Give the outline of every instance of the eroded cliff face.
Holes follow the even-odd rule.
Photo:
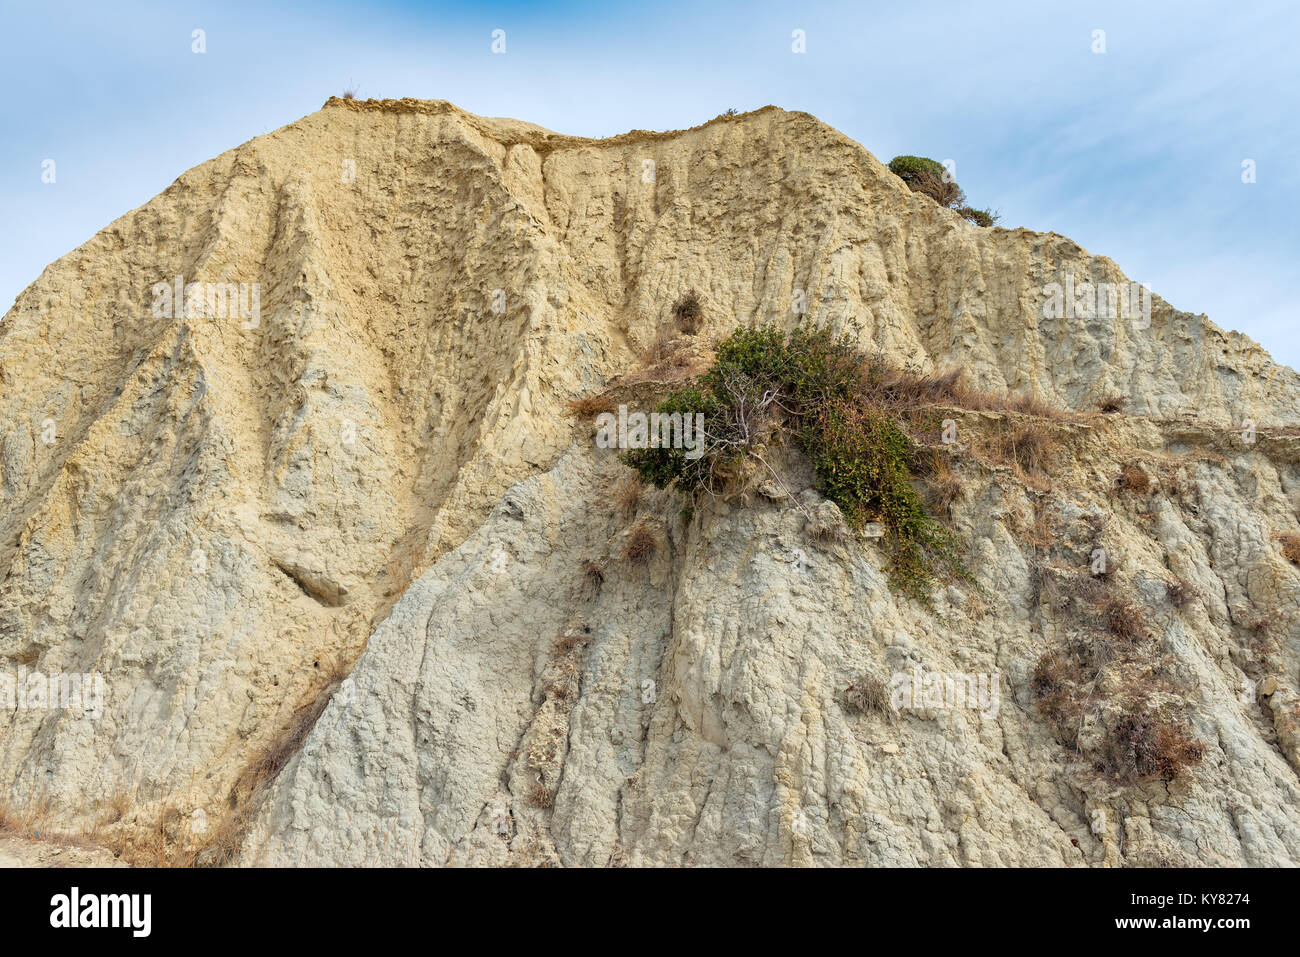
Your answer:
[[[1296,663],[1296,572],[1268,539],[1273,527],[1295,521],[1296,441],[1222,461],[1232,439],[1206,433],[1167,435],[1154,423],[1102,423],[1062,427],[1051,492],[1029,487],[1009,468],[988,468],[972,458],[958,469],[967,492],[952,513],[983,595],[953,586],[940,595],[936,617],[890,593],[875,544],[820,545],[797,501],[708,502],[687,519],[671,495],[647,492],[632,513],[611,506],[626,468],[577,441],[551,471],[513,487],[485,524],[408,589],[277,784],[248,845],[249,859],[271,864],[408,863],[1023,865],[1136,864],[1279,865],[1300,861]],[[1031,676],[1039,657],[1087,631],[1058,584],[1087,568],[1099,543],[1121,567],[1106,588],[1133,597],[1169,659],[1164,664],[1207,755],[1186,783],[1117,786],[1055,738],[1034,707]],[[855,711],[844,693],[861,675],[916,674],[1000,676],[1000,695],[953,707],[905,697],[896,717]],[[1157,485],[1141,496],[1111,496],[1108,472],[1115,455],[1145,464]],[[625,539],[638,527],[653,528],[657,547],[644,566],[624,558]],[[1280,655],[1259,652],[1251,609],[1276,611],[1270,630]],[[1166,596],[1170,578],[1182,578],[1202,594],[1179,609]],[[821,503],[794,466],[791,489],[811,511]],[[989,425],[960,418],[973,443]]]
[[[683,132],[585,140],[466,114],[441,101],[329,102],[322,111],[207,162],[49,268],[0,323],[0,656],[7,671],[104,675],[102,710],[7,707],[0,714],[0,784],[12,806],[39,798],[62,827],[100,825],[125,846],[159,830],[172,845],[210,836],[230,819],[243,862],[334,863],[1126,863],[1279,864],[1300,862],[1297,572],[1272,536],[1297,529],[1300,380],[1248,339],[1155,300],[1149,322],[1043,317],[1047,283],[1127,282],[1114,264],[1057,235],[975,227],[910,191],[863,148],[810,116],[769,108]],[[959,364],[979,386],[1082,410],[1120,393],[1130,414],[1055,422],[1049,467],[1034,477],[978,454],[980,438],[1016,416],[951,410],[959,431],[952,458],[964,489],[950,516],[980,588],[938,592],[936,615],[890,593],[872,541],[824,544],[805,527],[823,504],[797,455],[783,463],[792,498],[703,503],[687,519],[669,492],[618,502],[628,469],[592,445],[589,423],[564,414],[567,400],[604,390],[674,325],[671,305],[691,285],[704,299],[700,347],[738,325],[815,323],[926,369]],[[1083,747],[1064,746],[1032,700],[1035,663],[1083,629],[1068,586],[1099,545],[1120,558],[1112,585],[1141,606],[1207,753],[1188,781],[1121,786],[1097,777]],[[997,713],[943,707],[860,714],[843,700],[856,676],[915,670],[1001,675]],[[257,316],[159,315],[155,283],[259,283]],[[1157,479],[1143,494],[1114,492],[1115,472],[1137,460]],[[639,527],[656,536],[648,562],[625,561],[622,543]],[[1200,594],[1176,608],[1164,588],[1174,578]]]

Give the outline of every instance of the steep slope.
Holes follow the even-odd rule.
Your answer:
[[[365,648],[366,652],[262,807],[247,852],[277,859],[370,861],[381,851],[426,863],[509,847],[482,817],[502,803],[518,851],[579,863],[803,860],[781,837],[785,812],[805,805],[811,859],[952,862],[1062,861],[1085,800],[1022,689],[1047,635],[1029,608],[1038,574],[1009,542],[995,506],[1011,493],[983,474],[957,526],[998,575],[985,588],[1021,597],[989,612],[1004,636],[955,612],[943,622],[891,598],[870,549],[808,566],[822,580],[785,593],[778,570],[756,557],[792,520],[789,507],[699,514],[662,549],[647,574],[610,575],[593,610],[568,593],[609,536],[626,533],[606,505],[617,464],[599,459],[563,412],[565,400],[602,388],[672,325],[670,305],[690,285],[703,292],[707,337],[741,324],[814,322],[921,366],[963,365],[980,386],[1082,409],[1120,392],[1132,413],[1186,424],[1110,427],[1084,463],[1061,460],[1083,490],[1135,446],[1160,455],[1232,438],[1225,428],[1300,422],[1300,380],[1247,339],[1155,300],[1149,325],[1107,319],[1044,319],[1043,286],[1056,281],[1125,282],[1116,265],[1052,234],[974,227],[909,191],[862,147],[808,116],[769,108],[683,132],[582,140],[514,121],[476,118],[440,101],[332,101],[319,112],[205,163],[47,269],[0,322],[0,569],[0,652],[8,670],[104,674],[103,714],[21,707],[0,716],[0,781],[13,805],[40,797],[68,824],[106,820],[122,840],[155,828],[181,843],[190,820],[238,817]],[[1185,818],[1217,835],[1209,848],[1177,837],[1178,816],[1152,811],[1152,842],[1203,861],[1296,861],[1294,700],[1296,647],[1295,576],[1267,536],[1296,524],[1295,450],[1267,437],[1195,475],[1202,516],[1160,501],[1164,525],[1132,531],[1136,583],[1181,553],[1212,598],[1190,623],[1161,623],[1204,685],[1205,731],[1224,770],[1202,781]],[[998,720],[931,734],[922,757],[880,777],[867,772],[862,750],[883,732],[842,719],[832,702],[850,665],[881,664],[897,630],[930,662],[965,653],[1018,688]],[[1277,612],[1280,690],[1247,706],[1223,699],[1246,662],[1239,615]],[[155,286],[179,275],[187,282],[259,284],[258,316],[158,315]],[[581,606],[592,642],[551,665],[551,642]],[[561,709],[540,690],[553,665],[576,683]],[[554,791],[555,808],[522,809],[535,784]],[[633,675],[661,689],[648,711]],[[544,772],[510,754],[544,751]]]
[[[962,419],[961,473],[968,492],[953,514],[985,599],[953,586],[941,597],[939,619],[890,593],[874,545],[822,546],[793,501],[707,504],[685,520],[671,495],[646,495],[635,515],[621,516],[612,500],[624,467],[579,440],[551,471],[512,488],[485,525],[416,582],[372,638],[359,664],[277,784],[247,849],[258,863],[376,865],[521,863],[698,865],[1030,865],[1131,864],[1282,865],[1300,862],[1300,728],[1295,674],[1298,573],[1267,542],[1270,523],[1295,524],[1297,442],[1216,465],[1208,436],[1165,438],[1151,424],[1064,427],[1049,493],[1029,488],[1009,468],[986,468],[969,453],[989,424]],[[1086,632],[1064,594],[1099,542],[1123,565],[1110,591],[1135,596],[1170,657],[1163,664],[1191,705],[1193,728],[1210,753],[1189,784],[1117,786],[1055,740],[1033,705],[1032,674],[1041,655]],[[855,712],[843,694],[861,674],[908,674],[918,667],[930,675],[1001,675],[1001,698],[986,708],[904,706],[896,718]],[[1119,453],[1164,476],[1151,494],[1118,500],[1091,486]],[[1255,652],[1249,609],[1273,610],[1285,666]],[[638,524],[654,528],[658,547],[645,568],[623,558],[625,539]],[[1180,610],[1165,595],[1171,575],[1193,583],[1202,596]],[[794,468],[793,490],[814,508],[818,498]],[[588,561],[604,569],[599,583],[585,572]],[[1240,693],[1252,679],[1271,693]]]

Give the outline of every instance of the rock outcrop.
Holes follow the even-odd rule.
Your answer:
[[[0,790],[13,806],[39,797],[65,827],[102,826],[126,847],[159,830],[175,846],[221,831],[244,863],[343,864],[1300,864],[1300,573],[1273,536],[1297,530],[1300,490],[1300,380],[1251,341],[1155,299],[1149,319],[1045,318],[1044,288],[1053,282],[1127,284],[1116,265],[1055,234],[977,227],[911,191],[862,147],[808,115],[767,108],[681,132],[580,140],[517,121],[475,118],[442,101],[331,101],[319,112],[205,163],[44,271],[0,324],[0,673],[102,674],[102,708],[7,707],[0,712]],[[979,588],[940,589],[934,614],[889,591],[876,544],[809,534],[826,505],[797,455],[783,461],[788,494],[703,503],[688,514],[672,492],[619,493],[629,471],[565,410],[570,400],[611,388],[675,325],[671,305],[690,286],[704,302],[698,345],[739,325],[815,323],[925,370],[957,365],[991,394],[1024,393],[1079,414],[1050,423],[1054,451],[1043,476],[982,458],[980,443],[1018,415],[952,410],[962,494],[949,515]],[[1068,584],[1099,546],[1117,559],[1112,583],[1142,609],[1206,755],[1187,780],[1118,784],[1098,776],[1080,747],[1065,747],[1034,704],[1035,663],[1079,631]],[[1000,675],[1000,705],[859,713],[843,696],[859,675],[917,673]],[[154,288],[175,278],[256,288],[241,311],[194,299],[191,314]],[[648,559],[625,560],[622,545],[635,528],[655,536]],[[1139,461],[1152,487],[1116,492],[1117,470]],[[1084,414],[1112,396],[1124,396],[1126,416]],[[1165,587],[1174,580],[1195,597],[1175,605]]]

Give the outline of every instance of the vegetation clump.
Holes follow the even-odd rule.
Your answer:
[[[1067,604],[1080,609],[1084,628],[1061,647],[1046,651],[1037,661],[1030,679],[1031,697],[1038,712],[1061,744],[1089,760],[1094,771],[1110,782],[1131,786],[1157,780],[1169,783],[1184,777],[1203,757],[1206,747],[1192,736],[1185,690],[1173,682],[1169,661],[1152,638],[1139,606],[1086,576],[1053,584],[1052,593],[1068,594]]]
[[[940,205],[955,211],[964,218],[978,226],[990,227],[998,221],[1000,215],[987,209],[977,209],[966,204],[966,196],[947,169],[940,163],[927,157],[900,155],[890,161],[889,169],[903,180],[914,191],[928,196]]]
[[[684,333],[691,335],[696,333],[701,323],[703,312],[700,296],[696,288],[691,288],[674,304],[672,312]]]
[[[593,419],[599,414],[614,411],[614,405],[608,397],[599,395],[595,396],[585,396],[570,400],[566,404],[566,411],[572,417],[580,420]]]
[[[598,591],[605,579],[605,565],[592,560],[586,560],[583,566],[583,581],[594,591]]]
[[[1138,494],[1145,494],[1151,488],[1151,479],[1141,468],[1135,465],[1129,464],[1122,467],[1121,471],[1114,484],[1115,490],[1128,491]]]
[[[843,700],[847,710],[864,713],[877,713],[889,719],[894,718],[894,711],[889,690],[883,681],[871,675],[864,674],[856,678],[843,693]]]
[[[934,177],[943,178],[946,170],[942,164],[930,158],[910,155],[900,155],[893,158],[888,165],[890,170],[906,182],[909,186],[914,188],[925,183],[928,177]]]
[[[1300,533],[1285,531],[1275,533],[1274,538],[1280,543],[1283,553],[1287,560],[1295,564],[1300,564]]]
[[[1181,608],[1194,598],[1198,597],[1198,591],[1184,579],[1179,578],[1166,583],[1166,595],[1171,604],[1177,608]]]
[[[1159,710],[1124,715],[1108,733],[1101,752],[1094,765],[1097,771],[1109,778],[1124,783],[1133,783],[1156,779],[1169,783],[1182,777],[1202,760],[1206,747],[1188,734],[1183,722],[1171,718]]]
[[[1050,435],[1037,423],[1031,422],[1013,431],[1000,433],[996,450],[1001,458],[1015,464],[1025,475],[1036,475],[1044,473],[1053,451],[1053,445]]]
[[[978,226],[987,228],[993,226],[1000,217],[996,214],[986,209],[979,209],[969,206],[961,206],[956,208],[956,212],[964,218]]]
[[[857,531],[873,521],[886,526],[892,585],[929,607],[929,589],[938,574],[969,579],[952,534],[927,514],[911,478],[920,461],[919,450],[892,413],[902,392],[920,393],[934,385],[929,379],[905,382],[879,358],[861,353],[847,337],[836,337],[824,330],[798,329],[787,335],[773,328],[741,328],[719,344],[714,366],[693,384],[669,395],[658,407],[659,415],[704,414],[703,453],[691,459],[684,448],[649,448],[627,452],[624,459],[645,481],[662,488],[672,485],[691,493],[714,493],[749,463],[780,481],[766,457],[768,448],[789,434],[813,464],[821,492],[838,506],[849,526]]]
[[[624,544],[623,556],[626,561],[635,565],[644,565],[648,563],[656,551],[656,542],[654,533],[649,526],[643,523],[634,528]]]

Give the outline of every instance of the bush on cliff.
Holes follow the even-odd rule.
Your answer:
[[[939,573],[967,577],[951,533],[927,514],[911,481],[918,450],[891,413],[886,398],[898,376],[877,357],[866,356],[845,337],[836,337],[824,330],[798,329],[787,335],[773,328],[740,328],[719,345],[713,367],[695,383],[668,396],[657,408],[658,413],[704,414],[703,453],[691,459],[683,448],[650,448],[628,451],[623,459],[647,481],[661,488],[672,485],[692,493],[716,493],[747,459],[780,481],[766,457],[767,448],[789,433],[813,464],[821,492],[840,507],[849,525],[859,530],[872,521],[885,526],[891,581],[902,592],[929,606],[929,588]]]
[[[964,218],[978,226],[989,227],[997,222],[999,215],[987,209],[979,209],[966,205],[965,194],[942,164],[930,158],[910,155],[899,155],[890,161],[889,169],[902,179],[914,191],[929,196],[942,206],[952,209]]]

